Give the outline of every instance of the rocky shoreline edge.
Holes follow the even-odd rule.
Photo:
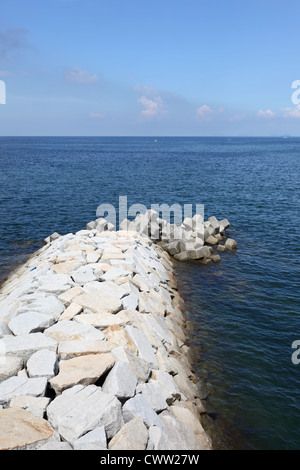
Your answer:
[[[118,231],[102,218],[89,223],[86,230],[64,235],[54,234],[46,240],[46,245],[30,257],[27,262],[10,275],[0,291],[0,449],[55,450],[212,450],[212,444],[201,423],[201,415],[205,411],[190,361],[182,299],[179,295],[170,254],[177,255],[177,260],[198,259],[215,261],[209,242],[194,235],[188,220],[184,232],[189,233],[186,240],[162,239],[161,234],[154,242],[136,223],[154,215],[150,210],[147,215],[136,217],[135,225]],[[206,237],[214,237],[220,244],[226,227],[214,219],[206,225]],[[226,240],[223,249],[234,249],[236,245]],[[202,250],[200,258],[195,258],[195,250]]]

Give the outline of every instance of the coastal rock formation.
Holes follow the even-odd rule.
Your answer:
[[[206,222],[202,240],[195,225],[199,218],[185,220],[181,227],[172,227],[160,220],[156,221],[156,231],[148,224],[153,211],[132,221],[126,221],[121,225],[131,230],[117,230],[103,219],[88,223],[87,230],[61,236],[54,234],[46,239],[46,245],[29,258],[27,262],[13,273],[2,287],[0,301],[0,449],[109,449],[113,450],[122,449],[211,449],[211,442],[201,425],[200,414],[203,409],[188,356],[189,349],[186,344],[185,321],[182,311],[183,302],[178,292],[173,272],[172,255],[178,259],[213,259],[213,248],[208,245],[212,237],[218,236],[216,246],[224,239],[224,250],[237,248],[233,240],[224,238],[224,233],[230,222],[213,218]],[[155,240],[149,238],[149,229],[155,233]],[[182,239],[174,240],[179,231]]]

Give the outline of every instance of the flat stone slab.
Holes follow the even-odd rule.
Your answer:
[[[71,277],[65,274],[51,274],[43,276],[39,277],[40,287],[38,288],[38,292],[47,292],[52,293],[58,295],[64,292],[70,288],[74,286],[74,282],[72,281]]]
[[[6,405],[15,397],[23,395],[27,395],[36,397],[45,395],[47,384],[47,379],[43,377],[44,378],[30,378],[15,376],[8,379],[0,384],[0,405]]]
[[[143,331],[137,328],[130,326],[126,326],[125,330],[137,348],[139,357],[145,360],[149,363],[151,368],[156,369],[158,368],[158,364],[156,356],[151,344]]]
[[[27,362],[27,373],[30,378],[41,377],[46,377],[49,381],[56,374],[57,368],[57,357],[56,352],[44,349],[34,353]]]
[[[60,361],[59,368],[59,374],[50,380],[50,384],[57,394],[61,393],[64,390],[78,384],[87,385],[95,383],[101,376],[109,371],[113,367],[115,360],[113,356],[109,353],[105,353],[103,354],[98,354],[86,355],[63,361]]]
[[[24,313],[14,317],[9,323],[9,327],[13,334],[17,336],[20,335],[24,335],[32,333],[43,332],[47,328],[53,325],[55,321],[50,315],[34,312],[30,313]]]
[[[88,293],[82,294],[74,299],[74,303],[75,302],[83,307],[88,309],[95,313],[116,313],[122,309],[122,302],[119,298],[108,295],[103,296],[96,290],[92,290]]]
[[[105,426],[99,426],[78,439],[74,443],[74,450],[107,450],[107,443],[105,430]]]
[[[157,384],[151,383],[149,383],[139,384],[136,390],[137,393],[141,393],[146,400],[147,400],[153,410],[158,413],[164,410],[168,409],[168,405],[165,399],[161,394],[161,392],[160,388]]]
[[[44,397],[21,396],[17,396],[10,401],[10,408],[20,408],[24,409],[29,412],[38,417],[43,418],[47,407],[50,401],[50,398]]]
[[[44,335],[51,338],[56,341],[59,342],[67,340],[104,340],[105,338],[104,334],[100,331],[93,327],[88,325],[82,325],[75,321],[62,320],[44,331]]]
[[[151,407],[148,401],[140,394],[139,394],[134,397],[128,400],[124,405],[122,410],[123,414],[124,422],[126,423],[130,421],[139,415],[143,420],[144,424],[149,428],[151,426],[157,426],[163,428],[163,425],[159,417]]]
[[[63,312],[65,308],[64,304],[55,296],[51,295],[47,295],[49,296],[42,298],[38,298],[32,302],[22,307],[18,308],[18,315],[25,313],[29,313],[36,312],[40,314],[45,314],[50,316],[54,320],[52,321],[57,321]]]
[[[63,439],[72,444],[83,435],[99,426],[104,426],[106,433],[108,439],[112,438],[119,430],[123,424],[121,404],[115,396],[102,392],[99,388],[94,385],[87,386],[77,385],[65,391],[51,402],[47,409],[49,423],[56,429]]]
[[[103,392],[110,393],[116,396],[118,399],[123,400],[134,396],[137,383],[137,379],[135,375],[128,362],[118,361],[114,366],[107,376],[103,384],[102,388]]]
[[[20,357],[24,359],[24,361],[28,360],[31,355],[37,351],[43,349],[47,349],[53,351],[57,351],[57,341],[51,338],[46,336],[42,333],[33,333],[28,335],[16,336],[6,336],[2,338],[1,343],[4,350],[7,356],[16,356]]]
[[[106,313],[90,314],[84,314],[78,315],[73,319],[81,324],[90,325],[99,329],[103,330],[113,325],[118,325],[123,326],[130,322],[131,318],[127,315],[125,309],[115,314]]]
[[[10,408],[6,409],[0,410],[0,450],[10,450],[23,449],[29,446],[33,446],[37,444],[40,444],[52,437],[53,433],[53,429],[46,420],[37,417],[27,411],[20,408]]]
[[[75,340],[71,341],[64,341],[60,342],[58,350],[58,354],[61,360],[70,359],[75,357],[93,354],[99,354],[111,352],[117,345],[108,341],[98,340]]]
[[[146,427],[141,417],[138,416],[133,419],[124,425],[117,434],[113,437],[108,446],[109,450],[145,450],[147,445],[148,437],[148,432]]]

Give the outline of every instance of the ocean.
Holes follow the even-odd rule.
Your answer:
[[[190,325],[190,344],[193,350],[195,371],[199,377],[204,402],[208,412],[204,421],[216,449],[298,449],[300,445],[300,366],[292,363],[292,342],[300,340],[299,237],[300,223],[299,208],[300,138],[190,138],[154,137],[124,137],[59,137],[0,137],[0,279],[4,279],[13,268],[41,246],[43,239],[55,231],[63,234],[83,229],[86,223],[96,218],[97,207],[102,204],[111,204],[118,208],[119,196],[127,196],[129,206],[140,202],[150,208],[152,204],[204,204],[205,217],[228,218],[234,231],[229,233],[238,243],[238,251],[221,253],[221,263],[204,266],[196,262],[176,263],[176,272],[181,293],[186,302],[186,315]]]

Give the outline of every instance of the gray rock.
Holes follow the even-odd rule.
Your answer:
[[[86,227],[88,231],[89,230],[92,230],[96,228],[97,223],[94,221],[92,221],[88,223]]]
[[[149,377],[150,371],[150,367],[148,362],[141,358],[133,354],[127,349],[120,346],[112,349],[111,354],[115,357],[116,361],[123,361],[128,362],[138,381],[138,383],[143,383],[147,381]]]
[[[27,373],[30,378],[41,377],[45,377],[49,380],[56,375],[58,366],[57,361],[57,357],[56,352],[45,349],[38,351],[32,355],[29,359],[27,363]]]
[[[119,430],[123,424],[121,404],[115,396],[103,393],[99,388],[94,385],[85,386],[77,385],[65,391],[51,402],[47,409],[48,420],[64,439],[72,445],[75,441],[88,432],[98,427],[103,425],[108,439],[112,438]]]
[[[139,416],[143,419],[144,423],[148,428],[151,426],[157,426],[163,428],[163,425],[159,417],[151,407],[148,401],[140,394],[138,394],[133,398],[129,399],[123,406],[123,414],[124,422],[126,423],[138,416]]]
[[[229,238],[228,238],[225,243],[225,249],[228,250],[233,250],[237,248],[237,244],[236,240]]]
[[[114,366],[107,376],[102,387],[103,392],[108,393],[115,395],[118,399],[123,400],[134,396],[135,390],[137,383],[137,379],[130,366],[128,362],[118,361]]]

